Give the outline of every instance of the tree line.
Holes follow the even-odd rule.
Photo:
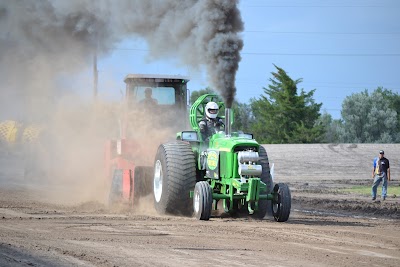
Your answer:
[[[303,79],[294,80],[281,68],[275,65],[276,71],[271,73],[268,86],[263,88],[263,92],[259,97],[250,99],[250,103],[242,103],[235,101],[233,105],[234,115],[233,129],[252,133],[259,142],[275,144],[296,143],[400,143],[400,95],[389,89],[378,87],[370,94],[367,90],[347,96],[342,103],[341,118],[335,119],[326,111],[321,112],[322,103],[316,103],[314,99],[315,88],[308,92],[297,87]],[[191,92],[191,104],[195,101],[197,97],[205,93],[214,93],[210,87],[202,90]]]

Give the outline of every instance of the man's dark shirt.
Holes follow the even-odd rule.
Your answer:
[[[379,166],[379,173],[385,172],[383,173],[387,174],[387,170],[390,168],[389,161],[387,158],[383,157],[380,159],[378,158],[374,163],[374,168],[378,168]]]

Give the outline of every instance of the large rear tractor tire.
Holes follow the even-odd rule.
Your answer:
[[[204,181],[201,181],[196,183],[194,191],[193,202],[193,208],[195,217],[200,220],[209,220],[209,219],[211,215],[213,200],[212,195],[212,190],[208,182]]]
[[[155,208],[159,214],[173,214],[189,216],[193,214],[193,206],[190,197],[190,191],[194,188],[196,181],[196,169],[195,156],[189,143],[177,141],[160,145],[155,158],[153,183],[154,201]]]
[[[288,220],[290,214],[291,206],[291,195],[289,187],[286,184],[282,183],[277,183],[274,188],[274,192],[276,196],[274,200],[272,200],[272,211],[275,221],[280,222],[284,222]]]
[[[267,153],[264,147],[260,145],[259,150],[259,154],[260,160],[259,162],[262,167],[261,181],[267,184],[267,192],[265,193],[272,193],[273,187],[273,183],[270,171],[269,161]],[[266,215],[267,213],[272,215],[271,204],[271,200],[259,200],[258,203],[258,210],[255,214],[256,218],[263,219]]]

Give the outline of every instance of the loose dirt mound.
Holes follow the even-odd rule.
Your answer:
[[[374,202],[370,202],[363,200],[332,199],[326,198],[311,198],[294,196],[292,200],[294,207],[301,211],[318,213],[322,215],[349,216],[380,217],[390,219],[400,219],[400,212],[399,203],[391,202],[384,202],[378,201]]]
[[[399,176],[400,169],[398,163],[400,160],[400,144],[288,144],[286,145],[264,145],[269,155],[270,162],[275,164],[275,179],[284,182],[298,181],[309,182],[317,181],[321,182],[333,180],[361,180],[370,178],[372,173],[372,163],[374,158],[378,156],[379,150],[384,149],[385,155],[391,162],[391,171],[395,180]]]

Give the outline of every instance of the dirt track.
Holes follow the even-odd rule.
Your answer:
[[[4,171],[12,165],[6,158],[2,158],[0,176],[0,266],[211,266],[220,265],[243,266],[400,266],[400,210],[399,198],[390,198],[384,202],[371,202],[369,197],[340,193],[337,189],[356,184],[370,184],[371,160],[382,146],[391,162],[393,182],[389,186],[400,186],[397,180],[400,145],[341,145],[337,146],[319,145],[266,145],[267,150],[275,167],[275,181],[288,182],[292,191],[293,203],[291,217],[287,223],[276,223],[269,217],[262,221],[245,218],[235,218],[215,216],[207,222],[181,217],[162,217],[155,214],[150,205],[142,206],[139,211],[121,210],[108,210],[99,200],[80,202],[67,205],[42,198],[51,187],[38,186],[34,183],[28,184],[17,178],[11,179],[13,175],[17,177],[20,173],[15,169]]]

